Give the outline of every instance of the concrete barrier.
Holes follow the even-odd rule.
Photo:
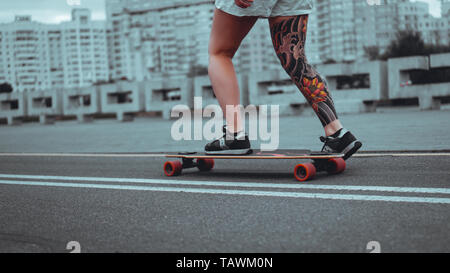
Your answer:
[[[435,68],[450,67],[450,53],[443,53],[441,54],[434,54],[430,55],[430,68]]]
[[[439,68],[450,67],[450,54],[434,54],[429,56],[419,56],[400,58],[396,58],[388,60],[389,81],[389,99],[418,99],[419,103],[419,108],[422,110],[435,109],[440,109],[442,98],[450,98],[450,81],[445,83],[417,84],[412,84],[410,74],[412,71],[423,70],[429,70],[432,68]]]
[[[248,74],[248,95],[250,104],[258,106],[265,105],[278,105],[279,107],[280,115],[294,115],[302,113],[306,111],[312,113],[306,100],[301,93],[293,83],[285,71],[277,70],[270,70],[272,71],[255,72]]]
[[[27,102],[26,93],[18,92],[12,93],[4,93],[0,94],[0,118],[7,118],[7,125],[18,125],[22,123],[22,118],[28,116],[27,106]]]
[[[78,122],[89,122],[93,121],[93,115],[100,112],[100,101],[97,88],[95,85],[90,87],[80,88],[75,88],[69,89],[63,92],[63,114],[67,116],[70,115],[76,115]]]
[[[212,85],[208,76],[204,75],[206,76],[199,76],[194,78],[194,97],[200,97],[202,98],[203,106],[204,107],[211,104],[218,104],[217,99],[216,99]]]
[[[194,78],[194,97],[202,97],[202,101],[203,107],[207,107],[209,105],[218,105],[218,102],[215,96],[213,88],[208,75],[203,76],[199,76]],[[240,90],[240,104],[245,106],[249,104],[248,76],[243,74],[237,75],[238,83]]]
[[[27,100],[28,116],[38,116],[40,124],[54,124],[56,116],[61,116],[63,112],[62,111],[62,90],[47,90],[43,91],[39,91],[29,92],[27,96]]]
[[[153,80],[144,82],[145,102],[145,112],[161,112],[164,119],[169,119],[172,109],[176,105],[185,105],[191,109],[193,106],[193,78],[176,78],[172,79],[165,79]]]
[[[331,64],[317,65],[317,69],[321,76],[325,78],[338,113],[348,113],[371,112],[375,111],[378,101],[388,99],[388,88],[387,63],[383,61],[367,61],[369,62],[353,63],[347,63]],[[367,86],[359,87],[355,87],[349,86],[345,88],[338,88],[338,81],[339,77],[353,77],[355,76],[361,76],[367,78]]]
[[[142,111],[153,112],[161,112],[164,118],[170,118],[170,113],[175,105],[185,105],[184,109],[194,107],[194,97],[202,97],[202,109],[209,105],[218,105],[209,77],[206,75],[193,78],[176,77],[140,82],[121,81],[117,83],[65,90],[50,90],[21,93],[17,92],[0,94],[0,118],[7,119],[7,124],[20,124],[23,117],[38,116],[41,123],[46,124],[53,123],[57,115],[76,115],[80,122],[91,121],[94,114],[99,113],[107,114],[114,113],[119,121],[133,121],[134,113]],[[420,109],[440,109],[441,104],[450,102],[450,81],[427,84],[412,84],[411,73],[420,70],[424,71],[446,69],[450,69],[450,53],[390,59],[386,62],[382,61],[317,65],[318,72],[325,78],[338,113],[354,113],[374,111],[379,101],[407,100],[418,101]],[[291,81],[285,71],[280,69],[237,75],[241,95],[240,100],[242,105],[280,105],[280,115],[315,114],[299,90]],[[362,80],[363,84],[353,84]]]
[[[349,113],[370,112],[375,110],[377,101],[387,98],[388,94],[387,73],[387,63],[382,61],[346,64],[334,64],[318,65],[317,69],[321,76],[325,78],[338,113]],[[248,82],[250,98],[251,103],[257,105],[272,104],[280,106],[280,114],[291,115],[289,114],[313,113],[304,97],[295,85],[291,81],[289,76],[283,71],[274,70],[250,74]],[[356,88],[338,89],[338,81],[339,77],[350,77],[354,75],[362,75],[368,78],[369,86],[362,88]]]
[[[101,113],[115,113],[118,121],[132,121],[134,118],[134,113],[144,110],[144,101],[143,82],[127,82],[124,81],[112,84],[108,84],[99,86],[100,103]]]

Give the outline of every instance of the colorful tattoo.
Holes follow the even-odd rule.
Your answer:
[[[305,46],[308,19],[308,15],[300,15],[282,21],[271,26],[271,33],[273,45],[277,55],[282,65],[285,70],[313,108],[320,120],[323,126],[325,126],[336,120],[337,116],[332,99],[329,93],[326,83],[317,72],[307,61],[304,45]]]

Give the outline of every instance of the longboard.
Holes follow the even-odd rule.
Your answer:
[[[330,174],[336,174],[341,173],[346,169],[346,164],[343,158],[345,154],[329,153],[306,150],[283,149],[270,152],[258,150],[252,150],[251,153],[245,155],[215,154],[207,154],[203,152],[168,152],[152,153],[152,155],[173,159],[180,159],[175,161],[166,161],[163,166],[165,175],[170,177],[181,175],[183,169],[193,168],[197,167],[201,171],[209,171],[213,169],[215,159],[244,159],[242,160],[254,159],[311,159],[312,162],[297,164],[294,169],[294,177],[299,181],[303,182],[313,178],[317,172],[324,171]]]

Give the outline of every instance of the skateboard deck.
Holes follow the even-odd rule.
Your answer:
[[[307,150],[284,149],[268,152],[269,151],[253,150],[245,155],[215,154],[207,154],[203,152],[167,152],[153,153],[151,155],[180,160],[174,161],[168,161],[164,163],[164,172],[166,176],[180,176],[183,169],[193,168],[197,167],[201,171],[209,171],[213,169],[215,159],[240,159],[242,160],[255,159],[309,159],[313,162],[299,164],[294,167],[294,176],[297,180],[302,182],[313,178],[317,172],[325,171],[331,174],[336,174],[341,173],[346,169],[346,164],[343,158],[344,154],[329,153]]]

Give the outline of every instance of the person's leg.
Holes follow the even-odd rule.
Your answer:
[[[242,123],[240,114],[237,107],[240,103],[240,95],[238,83],[232,60],[242,41],[256,22],[257,17],[238,17],[224,12],[215,8],[209,47],[209,64],[208,71],[209,75],[215,95],[221,107],[226,119],[227,129],[231,132],[236,132],[242,130]],[[227,105],[232,107],[235,111],[232,113],[227,113]]]
[[[224,136],[205,145],[205,152],[209,154],[245,154],[251,151],[248,137],[244,131],[241,114],[239,109],[240,99],[240,95],[238,83],[232,59],[244,38],[251,29],[258,18],[256,17],[240,17],[232,15],[217,9],[215,9],[209,45],[209,64],[208,71],[214,92],[226,119],[226,127],[224,127]]]
[[[306,37],[308,15],[298,15],[300,16],[273,17],[269,18],[269,22],[274,48],[279,59],[280,59],[282,66],[305,97],[316,113],[324,128],[326,137],[332,135],[342,128],[342,125],[338,119],[334,106],[333,101],[329,93],[326,83],[313,67],[307,61],[304,48]]]
[[[305,53],[305,45],[307,29],[308,15],[300,15],[296,16],[270,17],[269,22],[273,45],[277,55],[283,67],[288,74],[312,107],[320,120],[324,128],[326,137],[321,137],[321,141],[325,144],[322,150],[328,152],[336,152],[345,154],[344,159],[346,159],[358,150],[362,145],[348,130],[344,129],[341,123],[338,119],[334,105],[327,86],[326,82],[308,62]]]

